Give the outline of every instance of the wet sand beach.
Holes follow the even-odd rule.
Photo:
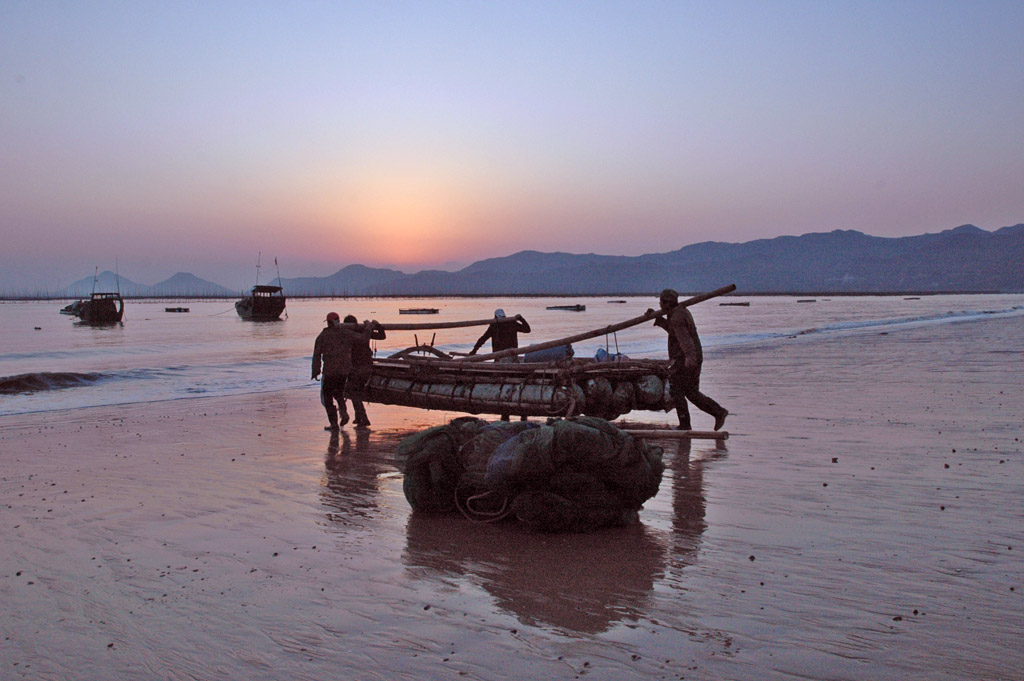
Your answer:
[[[581,678],[724,679],[1021,679],[1024,666],[1024,399],[1023,316],[792,341],[757,354],[730,347],[708,354],[701,388],[730,409],[728,441],[665,442],[666,477],[634,527],[577,535],[532,534],[512,525],[477,525],[459,516],[413,516],[391,456],[403,436],[460,415],[369,405],[372,430],[327,434],[316,388],[0,417],[0,679],[268,679]],[[627,421],[669,423],[669,415],[634,412]],[[711,418],[696,413],[694,428],[708,428]]]

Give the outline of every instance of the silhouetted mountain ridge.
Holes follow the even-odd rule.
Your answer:
[[[119,291],[125,297],[230,297],[238,293],[220,285],[200,278],[190,273],[179,272],[166,280],[153,285],[141,284],[109,271],[104,271],[95,277],[91,276],[78,280],[67,287],[59,294],[68,297],[88,297],[93,292],[112,292]]]
[[[668,286],[683,292],[707,291],[732,282],[744,293],[967,292],[1024,292],[1024,222],[990,232],[967,224],[940,232],[897,238],[871,236],[855,230],[837,230],[735,243],[705,241],[663,253],[621,256],[525,250],[506,256],[479,260],[458,271],[426,270],[411,274],[390,269],[351,264],[326,277],[285,278],[281,283],[289,296],[564,295],[653,294]],[[230,290],[183,272],[159,284],[147,286],[121,278],[121,291],[128,296],[177,295],[237,295]],[[92,276],[68,286],[68,295],[88,295],[92,288]],[[113,290],[113,273],[103,272],[98,290]]]

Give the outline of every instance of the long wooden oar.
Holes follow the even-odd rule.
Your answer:
[[[626,321],[598,329],[555,340],[540,343],[518,348],[512,348],[497,352],[480,355],[474,355],[468,356],[457,361],[474,362],[496,359],[548,349],[605,335],[646,322],[666,314],[665,310],[652,310],[652,311]],[[679,302],[679,305],[686,307],[732,292],[736,289],[734,283],[710,292],[698,295]]]
[[[386,331],[411,331],[444,329],[459,328],[475,326],[483,326],[502,321],[502,318],[490,318],[492,319],[440,322],[408,323],[383,323],[379,325]],[[358,328],[362,324],[352,324],[350,323],[341,325],[350,328]]]

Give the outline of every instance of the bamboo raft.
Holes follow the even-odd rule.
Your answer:
[[[636,409],[664,411],[672,407],[668,386],[668,360],[637,360],[597,361],[593,359],[570,358],[552,362],[515,362],[515,356],[562,346],[607,334],[649,321],[666,314],[659,309],[624,322],[555,340],[489,354],[455,357],[428,345],[416,345],[384,358],[374,358],[372,375],[361,392],[361,400],[375,403],[464,412],[471,414],[505,414],[518,416],[569,417],[582,414],[613,420]],[[381,325],[387,330],[422,330],[465,327],[493,323],[495,319],[459,322]],[[731,285],[679,302],[687,306],[736,290]]]
[[[664,360],[631,360],[615,362],[600,362],[590,359],[573,359],[548,363],[482,363],[459,360],[385,358],[375,360],[373,373],[364,391],[364,400],[379,403],[480,414],[485,413],[524,416],[571,416],[582,414],[598,416],[610,420],[636,409],[662,410],[666,406],[668,362]]]

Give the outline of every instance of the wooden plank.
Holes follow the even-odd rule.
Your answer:
[[[627,434],[646,439],[705,439],[724,440],[729,438],[729,431],[706,431],[663,429],[623,429]]]

